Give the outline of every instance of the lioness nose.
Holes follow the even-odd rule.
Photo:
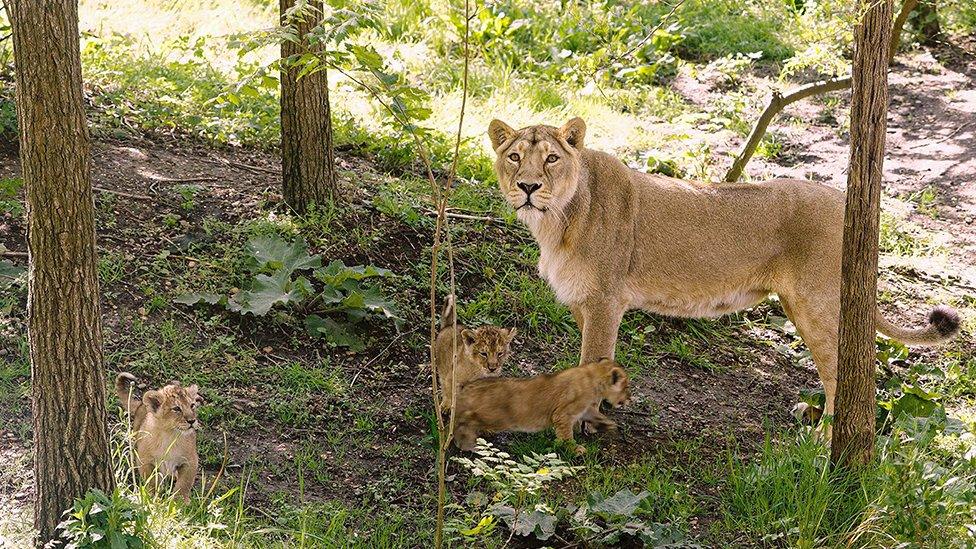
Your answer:
[[[535,191],[542,187],[542,183],[520,181],[517,183],[517,187],[524,191],[528,197],[530,195]]]

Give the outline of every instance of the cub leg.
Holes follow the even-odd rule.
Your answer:
[[[582,430],[587,434],[593,434],[608,430],[613,430],[617,427],[616,423],[605,416],[599,409],[599,404],[589,408],[582,418]]]
[[[595,361],[604,358],[613,359],[619,326],[626,309],[611,302],[587,303],[580,306],[582,317],[582,347],[580,359],[580,365]]]
[[[442,399],[440,405],[441,411],[446,411],[450,409],[453,398],[453,377],[449,370],[441,376],[441,385]]]
[[[194,484],[198,467],[197,461],[195,459],[178,467],[174,489],[177,495],[185,502],[189,502],[191,490]]]
[[[575,444],[574,435],[573,431],[578,419],[572,415],[564,414],[560,414],[553,417],[553,422],[555,429],[557,441],[566,442],[571,444]],[[585,453],[585,447],[576,444],[574,450],[577,455],[581,455]]]

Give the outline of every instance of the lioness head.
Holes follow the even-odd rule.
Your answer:
[[[516,333],[516,328],[501,328],[493,326],[485,326],[475,329],[464,329],[461,334],[464,346],[470,360],[479,366],[485,376],[499,376],[503,366],[510,350],[510,345]]]
[[[198,429],[197,414],[196,410],[202,399],[199,394],[197,385],[192,385],[184,388],[178,383],[174,383],[157,390],[147,391],[143,396],[143,402],[155,418],[156,424],[164,429],[183,432]]]
[[[583,148],[586,125],[582,118],[574,118],[560,128],[543,125],[530,126],[517,131],[500,120],[493,120],[490,124],[488,133],[497,156],[494,166],[502,193],[516,211],[518,217],[524,222],[538,221],[551,211],[559,215],[576,193],[580,166],[580,152]]]
[[[603,399],[616,408],[628,404],[631,398],[631,393],[629,387],[629,377],[625,370],[616,362],[612,360],[603,360],[596,364],[604,379],[603,390]]]

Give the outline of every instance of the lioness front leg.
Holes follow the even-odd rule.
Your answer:
[[[613,359],[618,331],[625,309],[611,302],[587,303],[579,306],[583,320],[582,331],[582,347],[580,357],[580,365],[596,361],[600,359]]]

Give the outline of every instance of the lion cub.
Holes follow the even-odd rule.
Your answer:
[[[526,378],[510,378],[480,379],[465,385],[458,395],[457,406],[456,444],[463,450],[472,450],[479,433],[507,431],[538,432],[551,426],[555,427],[557,439],[572,442],[574,438],[574,428],[582,421],[605,428],[615,428],[616,424],[599,411],[600,405],[605,399],[616,408],[630,401],[629,379],[625,370],[613,360],[602,360],[552,374],[547,374]],[[580,453],[585,449],[578,445],[575,450]]]
[[[463,384],[482,377],[498,377],[510,351],[510,345],[516,333],[516,328],[501,328],[493,326],[485,326],[474,329],[464,328],[453,323],[455,303],[454,296],[448,296],[442,313],[441,328],[435,342],[435,365],[438,375],[443,397],[440,405],[442,412],[451,408],[455,383],[460,388]],[[455,350],[455,339],[457,348],[456,381],[452,375],[452,356]]]
[[[196,408],[202,400],[195,384],[184,388],[177,381],[158,390],[147,391],[140,400],[133,394],[136,378],[131,373],[123,372],[116,377],[116,391],[122,405],[130,417],[133,432],[138,433],[136,437],[136,450],[140,474],[143,480],[150,480],[158,472],[150,489],[154,489],[164,477],[174,477],[174,490],[184,501],[188,501],[198,468],[198,456],[196,446],[196,431],[198,427]]]

